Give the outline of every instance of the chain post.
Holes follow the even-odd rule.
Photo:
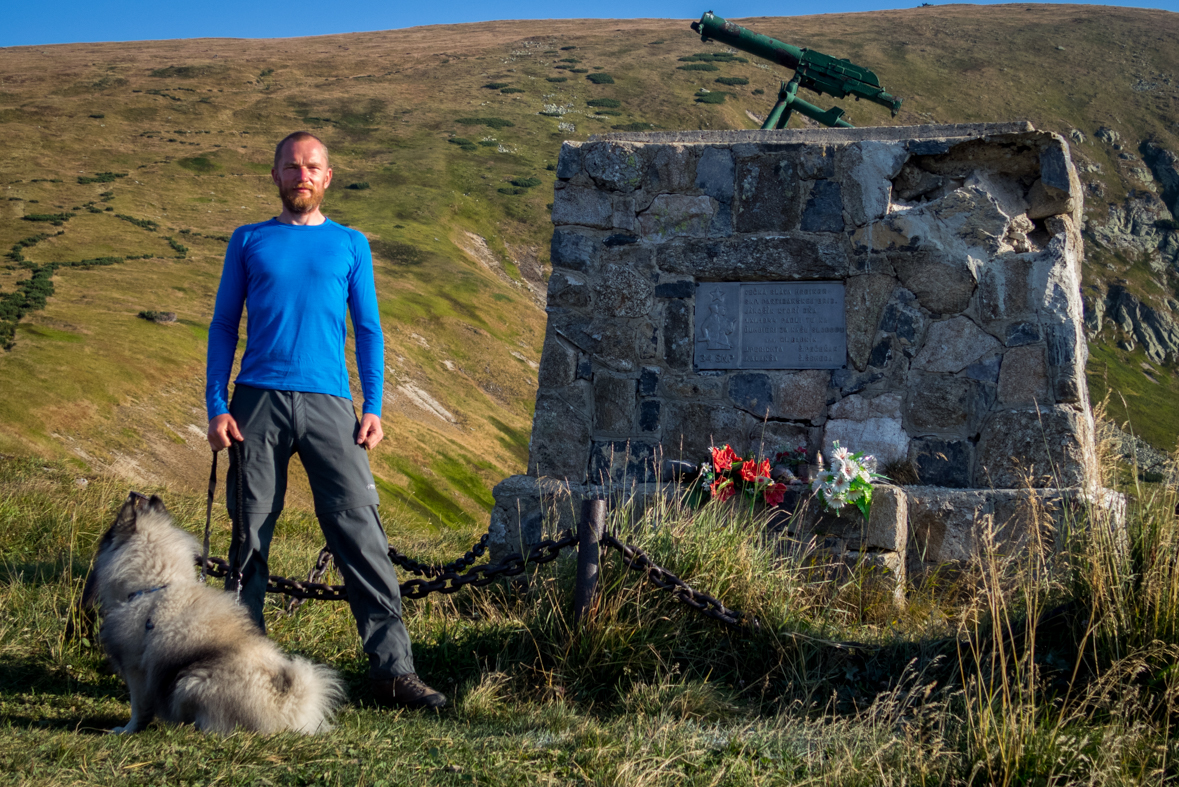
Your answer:
[[[580,622],[591,608],[598,583],[600,559],[600,548],[599,543],[604,533],[606,510],[606,500],[602,498],[592,498],[583,501],[580,521],[578,525],[578,553],[574,599],[574,622]]]

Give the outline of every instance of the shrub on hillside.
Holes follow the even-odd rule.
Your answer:
[[[622,105],[619,100],[611,98],[595,98],[586,102],[588,106],[595,107],[618,108]]]
[[[564,76],[558,76],[554,77],[546,77],[546,81],[554,83],[560,83],[568,81],[568,77]]]
[[[695,62],[710,63],[714,62],[731,63],[748,63],[748,59],[726,52],[720,53],[697,53],[693,55],[678,58],[679,62]]]
[[[514,196],[528,193],[528,189],[517,187],[501,187],[497,189],[498,193]]]
[[[575,50],[579,47],[571,45],[569,46],[564,46],[560,48],[562,51],[566,51]]]
[[[509,83],[505,82],[491,82],[483,85],[484,88],[494,90],[498,90],[509,86]]]
[[[697,95],[695,99],[697,103],[704,104],[718,105],[724,103],[729,94],[723,91],[712,91],[704,94]]]
[[[153,232],[157,230],[159,226],[156,222],[146,219],[139,219],[123,214],[115,214],[116,217],[127,222],[139,227]]]
[[[464,125],[480,125],[493,128],[513,127],[514,123],[506,119],[495,117],[468,117],[456,119],[456,123]]]
[[[731,86],[747,85],[750,81],[746,78],[742,77],[719,77],[714,81],[720,84]]]
[[[127,177],[127,173],[101,172],[91,176],[79,176],[76,181],[80,184],[105,183],[113,182],[117,179]]]
[[[569,72],[579,74],[588,73],[589,71],[588,69],[580,68],[574,68]]]
[[[654,128],[653,124],[641,122],[633,122],[631,123],[611,126],[613,130],[632,132],[647,131]]]
[[[349,190],[369,190],[371,187],[368,182],[357,182],[348,184],[345,188]]]
[[[22,217],[23,220],[31,222],[48,222],[55,226],[60,226],[66,221],[74,217],[74,213],[59,213],[53,214],[31,213]]]
[[[718,67],[710,63],[691,63],[687,65],[678,67],[678,70],[695,71],[707,71],[712,72],[719,71]]]
[[[751,91],[753,95],[762,95],[766,92],[765,91],[764,89],[759,88],[752,91]]]
[[[610,74],[602,72],[588,74],[586,78],[589,81],[595,84],[613,84],[616,82]]]
[[[578,58],[572,57],[567,58],[562,58],[559,62],[575,64],[582,62]]]
[[[543,182],[539,179],[534,177],[528,177],[524,178],[515,178],[510,181],[514,186],[522,188],[531,188],[539,185]]]

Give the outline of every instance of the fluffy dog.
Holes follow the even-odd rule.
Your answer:
[[[104,615],[99,637],[115,670],[126,681],[131,695],[132,717],[127,724],[111,732],[130,733],[144,729],[154,717],[173,723],[193,723],[198,729],[226,734],[238,727],[266,734],[287,730],[308,734],[329,729],[332,714],[344,696],[342,683],[333,669],[284,654],[260,631],[230,594],[201,584],[194,570],[194,555],[199,555],[196,539],[175,527],[161,499],[132,492],[101,542],[85,595],[99,597]]]

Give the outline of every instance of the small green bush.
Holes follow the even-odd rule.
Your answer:
[[[496,117],[467,117],[458,119],[454,122],[464,125],[480,125],[493,128],[513,127],[514,123],[508,120]]]
[[[1168,231],[1179,231],[1179,220],[1173,219],[1161,219],[1156,221],[1154,226],[1159,230]]]
[[[271,75],[275,72],[273,68],[268,68],[261,71],[258,76],[261,78]]]
[[[117,179],[126,177],[128,173],[101,172],[91,176],[79,176],[77,180],[79,184],[106,183],[114,182]]]
[[[478,142],[478,146],[491,147],[495,147],[498,145],[498,141],[494,139],[483,139]]]
[[[731,86],[746,85],[750,82],[747,78],[741,77],[719,77],[714,81],[720,84]]]
[[[93,113],[89,115],[89,117],[95,119],[101,119],[105,118],[105,117],[104,113]]]
[[[599,72],[597,73],[592,73],[587,75],[586,79],[595,84],[613,84],[616,82],[610,74],[603,72]]]
[[[509,87],[501,90],[500,92],[503,94],[516,94],[525,92],[523,89],[514,87]]]
[[[585,73],[589,73],[589,69],[579,68],[571,68],[571,73],[581,74]]]
[[[573,68],[571,65],[558,63],[553,66],[555,69],[566,70],[570,70]]]
[[[525,178],[516,178],[511,180],[512,185],[522,188],[531,188],[539,185],[543,182],[539,179],[534,177],[529,177]]]
[[[566,46],[559,48],[563,51],[566,51],[575,50],[579,47],[570,45],[571,46]]]
[[[752,91],[751,91],[753,95],[762,95],[765,93],[764,89],[759,88]]]
[[[173,237],[169,236],[166,239],[172,249],[177,252],[179,258],[184,258],[189,250],[187,247],[177,241]]]
[[[621,106],[621,102],[616,99],[602,97],[604,98],[597,98],[587,101],[587,106],[596,107],[617,108]]]
[[[630,132],[647,131],[654,128],[653,124],[640,122],[633,122],[631,123],[611,126],[613,130],[626,131]]]
[[[149,231],[156,231],[159,226],[156,222],[146,219],[139,219],[123,214],[115,214],[117,218]]]
[[[514,196],[528,193],[528,189],[516,187],[501,187],[496,190],[502,194]]]
[[[462,146],[472,144],[471,140],[461,137],[452,137],[447,140],[448,143]]]
[[[599,109],[594,111],[596,115],[607,116],[620,116],[624,113],[619,110],[605,109]]]
[[[720,105],[724,103],[729,94],[723,91],[713,91],[708,93],[696,96],[696,102],[702,104]]]
[[[559,62],[568,63],[574,64],[582,62],[578,58],[572,57],[564,58]]]
[[[355,182],[347,185],[345,188],[349,190],[369,190],[371,187],[368,182]]]
[[[55,226],[59,226],[64,222],[74,217],[74,213],[41,214],[43,213],[31,213],[22,217],[23,220],[31,222],[49,222]]]
[[[719,71],[718,67],[710,63],[691,63],[688,65],[678,67],[678,70],[695,71],[705,71],[712,72]]]
[[[737,56],[727,52],[725,53],[697,53],[693,55],[678,58],[682,62],[695,62],[710,63],[714,62],[733,63],[746,63],[750,62],[746,58]]]
[[[137,315],[138,318],[157,323],[165,323],[176,322],[176,314],[173,312],[163,312],[152,310],[139,311]]]
[[[494,90],[498,90],[509,86],[509,83],[503,82],[491,82],[483,85],[484,88]]]
[[[553,83],[560,83],[568,81],[568,77],[564,76],[558,76],[554,77],[547,77],[546,81]]]

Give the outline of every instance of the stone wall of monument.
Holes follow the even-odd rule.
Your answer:
[[[915,468],[922,484],[948,489],[1094,488],[1093,426],[1084,375],[1086,356],[1080,290],[1081,192],[1065,139],[1021,123],[968,126],[621,135],[563,145],[557,169],[548,310],[527,476],[501,484],[493,525],[519,541],[523,498],[540,477],[575,488],[656,483],[663,459],[704,460],[710,445],[731,444],[739,454],[806,445],[811,457],[834,442],[876,455],[884,466]]]

